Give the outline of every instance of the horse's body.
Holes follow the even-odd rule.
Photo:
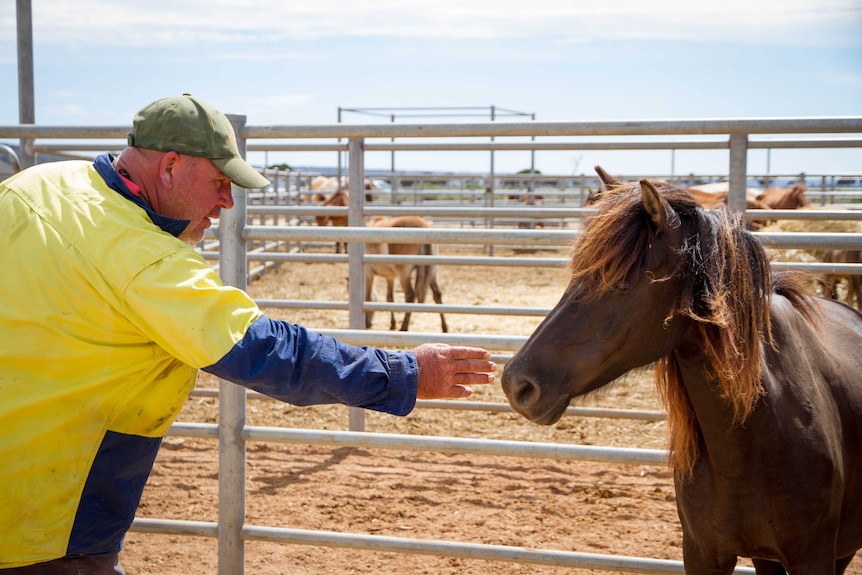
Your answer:
[[[536,423],[556,423],[572,399],[599,389],[633,368],[657,362],[657,381],[667,408],[686,574],[731,574],[739,556],[752,558],[758,575],[818,575],[842,573],[862,544],[862,314],[836,301],[810,298],[788,275],[772,273],[760,243],[727,210],[705,211],[687,192],[665,183],[624,184],[603,177],[609,188],[577,241],[572,257],[572,279],[561,300],[505,368],[501,383],[514,409]]]
[[[697,185],[684,188],[698,199],[704,198],[702,202],[707,208],[720,207],[715,205],[711,206],[707,206],[704,202],[708,201],[705,197],[705,194],[710,194],[721,198],[720,203],[726,206],[726,199],[729,193],[729,181]],[[757,199],[761,195],[762,190],[755,188],[746,188],[746,195],[747,203]]]
[[[862,276],[856,275],[824,274],[821,284],[823,288],[824,297],[829,297],[833,299],[839,299],[837,288],[839,282],[843,279],[847,281],[847,294],[846,303],[853,305],[858,309],[862,309]],[[824,263],[838,263],[842,264],[853,263],[862,263],[862,250],[840,250],[834,249],[825,251],[821,259]]]
[[[802,183],[796,183],[787,188],[781,187],[768,187],[756,198],[772,209],[794,209],[810,207],[810,203],[805,194],[807,187]]]
[[[394,282],[397,278],[404,294],[406,303],[423,303],[430,288],[435,302],[442,305],[442,292],[437,282],[437,265],[399,264],[375,263],[366,266],[366,301],[372,301],[375,297],[373,287],[374,277],[379,276],[385,278],[387,286],[387,302],[394,303]],[[411,256],[416,255],[437,255],[437,246],[433,244],[375,243],[366,243],[366,254],[385,254]],[[427,228],[431,226],[420,216],[400,216],[393,218],[379,217],[368,223],[370,227],[417,228]],[[404,316],[400,330],[407,332],[412,312],[407,311]],[[441,330],[446,333],[448,329],[444,314],[440,313]],[[366,327],[371,327],[373,313],[369,311],[366,315]],[[390,312],[390,329],[396,329],[395,314]]]
[[[348,215],[340,215],[334,216],[326,214],[315,216],[315,223],[319,226],[325,226],[330,225],[344,227],[348,226]],[[335,192],[328,198],[323,201],[322,205],[325,207],[346,207],[349,203],[349,196],[346,189],[342,189]],[[342,247],[347,254],[347,247],[345,242],[335,242],[336,253],[342,253]]]
[[[714,184],[715,188],[707,188],[708,185],[691,187],[685,188],[705,209],[712,209],[727,208],[729,192],[727,183]],[[750,188],[746,192],[746,209],[757,209],[764,210],[772,208],[760,199],[757,191]],[[752,219],[751,222],[753,228],[758,229],[771,223],[770,220]]]

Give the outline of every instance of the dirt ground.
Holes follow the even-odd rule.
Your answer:
[[[571,461],[430,453],[416,451],[302,446],[258,442],[247,445],[247,524],[422,539],[681,560],[681,532],[676,514],[672,475],[666,466],[613,465]],[[366,431],[661,449],[665,447],[665,422],[567,417],[551,427],[537,426],[511,413],[418,409],[404,419],[368,411]],[[452,574],[487,575],[503,573],[550,575],[599,572],[496,561],[256,542],[245,543],[247,574]],[[143,496],[138,517],[217,522],[217,441],[168,437],[163,446]],[[446,303],[458,305],[500,305],[550,308],[556,303],[566,283],[564,268],[486,268],[441,266],[438,274]],[[129,533],[121,559],[128,575],[195,575],[217,573],[217,542],[212,538]],[[346,264],[283,264],[248,286],[253,296],[263,298],[345,300]],[[343,406],[297,407],[268,400],[248,400],[248,424],[346,431],[348,412]],[[660,410],[649,369],[639,370],[583,405]],[[538,317],[502,318],[478,315],[447,315],[452,333],[529,335],[540,321]],[[267,310],[271,315],[318,329],[347,327],[347,312],[310,310]],[[217,400],[192,396],[178,420],[190,422],[216,422]],[[411,332],[438,332],[439,316],[414,313]],[[477,389],[471,401],[506,402],[498,383]],[[514,252],[497,249],[496,256],[566,257],[565,252]],[[373,329],[388,329],[388,316],[376,314]],[[482,255],[480,251],[442,249],[443,254]],[[203,375],[198,387],[216,387],[215,379]],[[862,559],[846,572],[862,575]]]

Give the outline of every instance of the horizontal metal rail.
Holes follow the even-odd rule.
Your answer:
[[[750,134],[821,134],[862,133],[862,116],[839,117],[753,118],[717,118],[674,120],[625,120],[569,122],[531,122],[527,123],[497,122],[450,124],[360,124],[243,126],[240,136],[247,139],[397,138],[480,137],[534,136],[538,137],[593,136],[656,136]],[[125,139],[132,126],[43,126],[20,124],[0,126],[0,137],[29,139],[48,138],[77,139]]]
[[[377,206],[363,208],[363,215],[367,217],[380,216],[394,217],[399,216],[418,216],[432,218],[498,219],[511,218],[561,219],[582,218],[597,213],[595,208],[543,207],[539,206],[527,207],[444,207],[424,205],[420,207],[414,206]],[[862,209],[856,210],[777,210],[750,209],[745,211],[746,215],[753,219],[792,220],[862,220]],[[347,216],[349,212],[348,207],[298,206],[252,205],[247,208],[248,215],[307,216],[329,215],[334,216]]]
[[[570,416],[657,421],[662,421],[666,419],[666,415],[663,411],[569,406],[564,414]],[[498,413],[510,413],[515,412],[508,403],[455,400],[416,400],[416,408],[423,409],[434,409],[489,412]],[[220,394],[218,388],[197,388],[189,394],[193,397],[199,397],[218,398]],[[247,391],[247,398],[252,399],[278,401],[271,397],[255,391]]]
[[[443,541],[351,533],[244,525],[240,532],[241,540],[249,541],[293,544],[424,555],[526,564],[553,566],[579,569],[659,575],[686,573],[681,561],[567,551],[534,549],[510,546]],[[208,522],[136,518],[131,527],[132,532],[155,534],[218,537],[218,523]],[[733,573],[737,575],[754,575],[754,569],[738,566]]]
[[[738,134],[788,134],[817,133],[821,134],[862,133],[862,116],[816,117],[760,119],[721,119],[662,120],[640,121],[631,120],[568,122],[534,122],[526,123],[494,122],[475,124],[420,124],[410,125],[388,124],[341,124],[326,126],[279,125],[265,126],[246,126],[241,135],[248,139],[319,138],[408,138],[542,136],[612,136],[699,135]],[[37,138],[38,134],[22,133],[10,136]],[[0,136],[4,133],[0,127]]]
[[[382,433],[339,431],[246,426],[241,433],[244,440],[339,447],[358,447],[372,449],[404,449],[418,451],[560,460],[618,464],[668,466],[668,452],[664,450],[551,443],[527,442],[452,437],[412,436]]]
[[[418,151],[557,151],[580,150],[676,150],[682,148],[689,150],[702,150],[729,149],[729,139],[719,140],[665,141],[615,142],[587,142],[575,143],[571,142],[541,143],[532,142],[514,143],[454,143],[432,144],[389,143],[385,144],[367,143],[364,148],[368,152]],[[749,148],[767,149],[790,148],[841,148],[862,147],[862,139],[854,138],[836,139],[783,140],[753,140],[748,143]],[[249,143],[246,150],[254,152],[271,152],[346,151],[347,143],[312,144]]]
[[[435,342],[458,346],[474,346],[496,351],[516,352],[527,340],[526,336],[491,335],[483,334],[463,334],[416,332],[401,332],[370,330],[331,329],[321,329],[316,331],[354,345],[368,345],[376,347],[396,347],[412,348],[424,343]]]
[[[568,246],[580,232],[573,230],[504,230],[482,229],[418,228],[407,229],[356,227],[273,226],[251,225],[244,228],[243,237],[246,241],[282,240],[323,240],[360,243],[427,243],[446,244],[457,243],[487,245]],[[752,232],[766,247],[805,249],[862,249],[862,233],[830,233]]]
[[[317,241],[324,239],[358,243],[426,243],[449,244],[454,243],[477,244],[547,246],[565,246],[570,244],[575,236],[572,231],[552,230],[547,231],[475,229],[467,230],[440,228],[381,228],[359,227],[271,226],[252,225],[243,228],[243,239],[247,241],[280,240],[306,240]]]
[[[388,449],[529,458],[620,464],[668,466],[668,452],[664,450],[534,442],[409,435],[380,433],[245,426],[241,434],[242,440],[339,447],[353,447],[373,449]],[[174,423],[168,430],[169,435],[183,437],[206,438],[218,438],[218,424],[196,423]]]
[[[533,258],[478,256],[405,256],[374,254],[366,254],[362,261],[366,263],[412,264],[425,265],[431,264],[440,265],[469,266],[505,267],[561,267],[566,265],[570,260],[566,258]],[[349,255],[343,254],[293,253],[273,252],[253,253],[249,252],[248,260],[308,263],[347,263]],[[206,259],[214,259],[218,258],[218,252],[200,252]]]
[[[468,257],[462,256],[401,256],[369,254],[363,257],[364,263],[425,264],[467,266],[507,267],[562,267],[568,264],[570,260],[566,258]],[[253,253],[249,252],[248,257],[249,261],[262,261],[308,263],[348,263],[348,256],[344,254],[287,253],[273,252]],[[862,263],[849,263],[845,264],[821,262],[788,262],[774,261],[770,263],[773,269],[803,271],[813,273],[862,275]],[[205,259],[218,259],[218,251],[200,252]],[[272,307],[278,307],[281,300],[258,300]],[[299,305],[281,306],[284,307],[299,307]],[[827,246],[818,246],[818,249],[823,249]]]
[[[579,218],[596,213],[594,208],[532,207],[436,207],[426,206],[420,207],[399,206],[395,207],[367,207],[362,210],[365,217],[382,216],[391,217],[413,215],[426,217],[487,219],[520,218],[558,219]],[[300,206],[251,205],[247,210],[249,215],[304,216],[317,216],[322,215],[347,217],[349,211],[348,207]],[[445,194],[447,191],[435,191],[434,193]]]
[[[765,247],[772,248],[815,249],[862,249],[862,233],[807,233],[803,234],[788,232],[752,232],[757,237]]]
[[[384,311],[430,313],[442,313],[482,315],[516,315],[544,317],[552,310],[548,308],[496,306],[459,305],[428,303],[383,303],[365,301],[362,305],[363,311],[371,311],[375,312]],[[349,302],[313,300],[289,300],[255,299],[256,303],[261,307],[284,309],[322,309],[338,311],[349,311]]]

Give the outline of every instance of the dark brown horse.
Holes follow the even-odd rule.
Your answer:
[[[666,405],[686,574],[731,574],[739,556],[752,558],[758,575],[842,574],[862,544],[862,314],[842,303],[810,296],[788,274],[773,274],[760,244],[732,212],[704,210],[688,193],[669,184],[646,181],[624,184],[605,178],[606,191],[575,244],[571,261],[571,280],[560,301],[505,368],[501,384],[515,411],[540,424],[556,423],[572,399],[601,388],[633,368],[657,362],[657,382]]]

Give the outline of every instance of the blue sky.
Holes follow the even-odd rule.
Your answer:
[[[247,114],[249,125],[335,124],[338,108],[478,107],[476,118],[417,118],[398,113],[396,123],[483,121],[491,106],[534,114],[537,121],[829,116],[862,116],[862,0],[527,0],[370,0],[262,1],[192,0],[33,0],[36,123],[44,125],[124,125],[147,101],[186,91],[209,101],[228,113]],[[615,174],[671,172],[671,152],[597,152],[538,152],[535,167],[545,173],[589,173],[596,162]],[[15,1],[1,0],[0,5],[0,83],[0,125],[18,124]],[[862,150],[775,151],[769,157],[771,173],[862,172]],[[488,170],[488,153],[399,153],[397,169]],[[727,152],[677,152],[673,159],[675,173],[727,173]],[[285,155],[250,156],[254,163],[334,164],[334,154]],[[529,152],[496,153],[495,170],[508,173],[529,167]],[[749,152],[749,172],[766,171],[766,151]],[[390,123],[390,119],[345,112],[346,123]],[[368,156],[367,168],[389,168],[389,153]]]

